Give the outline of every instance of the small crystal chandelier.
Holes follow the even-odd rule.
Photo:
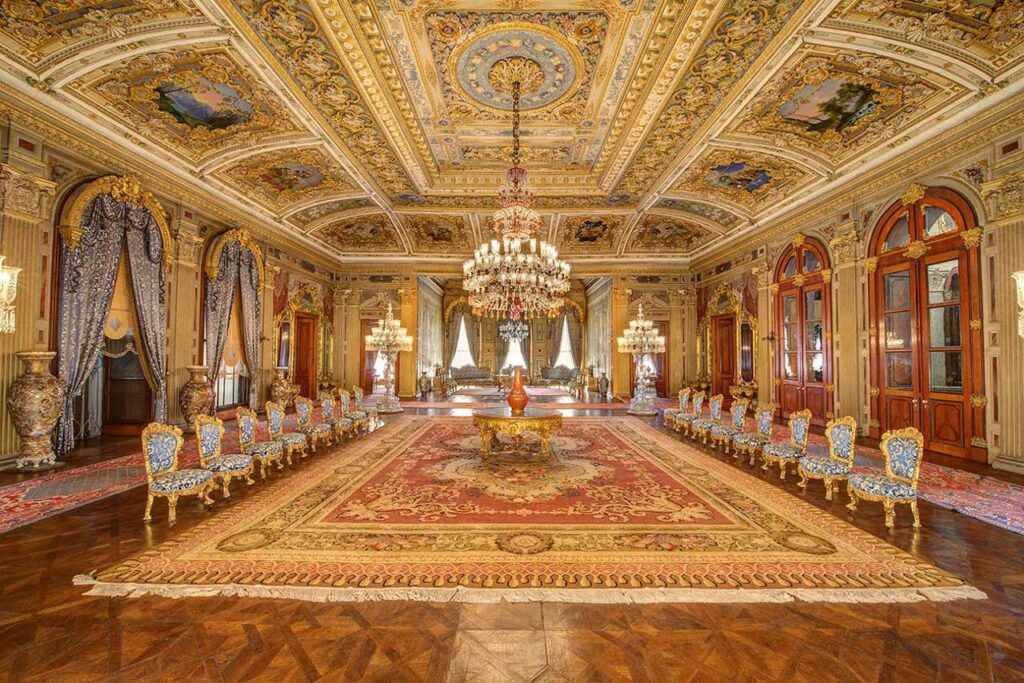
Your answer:
[[[650,369],[646,361],[649,355],[665,352],[665,337],[659,335],[652,321],[645,318],[641,303],[636,319],[630,321],[629,326],[617,340],[618,352],[632,354],[635,365],[635,376],[636,382],[633,399],[627,412],[636,415],[657,415],[650,389]]]
[[[401,325],[400,320],[394,319],[392,306],[389,302],[385,318],[381,320],[371,329],[371,333],[365,337],[365,348],[384,354],[385,359],[384,382],[384,394],[376,404],[377,412],[383,414],[389,414],[402,412],[402,408],[399,400],[395,394],[394,385],[394,362],[398,353],[412,351],[414,340]]]
[[[570,287],[568,264],[560,260],[555,247],[534,237],[542,226],[541,216],[532,207],[534,196],[526,189],[527,173],[520,165],[520,81],[516,80],[512,85],[513,118],[512,125],[512,167],[507,170],[505,185],[499,193],[499,208],[494,215],[494,226],[501,237],[484,243],[474,253],[473,258],[464,262],[464,286],[469,294],[469,303],[475,315],[515,321],[543,316],[553,317],[561,306]]]
[[[7,334],[14,333],[16,329],[15,301],[17,290],[18,276],[22,269],[3,265],[6,256],[0,255],[0,333]]]
[[[498,332],[501,339],[510,343],[516,343],[521,341],[529,335],[529,324],[523,319],[515,320],[508,318],[501,322],[498,328]]]

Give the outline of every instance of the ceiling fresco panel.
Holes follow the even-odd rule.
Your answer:
[[[686,171],[673,186],[673,191],[716,197],[743,207],[753,212],[760,211],[790,195],[813,178],[811,173],[787,159],[767,154],[736,149],[713,148],[688,167]]]
[[[472,228],[464,216],[456,216],[440,214],[424,214],[420,215],[403,215],[402,218],[414,252],[419,253],[466,255],[471,254],[475,247]]]
[[[713,238],[713,233],[706,228],[695,223],[676,218],[652,214],[644,214],[632,229],[624,254],[669,254],[682,255],[689,254],[705,244],[709,238]]]
[[[558,248],[563,255],[586,254],[614,253],[624,222],[621,216],[570,215],[563,218],[559,228],[559,241]]]
[[[347,218],[329,224],[314,231],[312,236],[335,252],[348,253],[399,253],[404,252],[401,239],[387,213],[377,213]]]

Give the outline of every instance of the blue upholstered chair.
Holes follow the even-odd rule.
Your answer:
[[[366,406],[364,403],[364,390],[357,385],[353,385],[353,394],[354,410],[366,413],[367,417],[367,424],[368,428],[373,428],[379,426],[381,422],[377,409],[373,407]]]
[[[713,443],[717,446],[724,446],[726,454],[730,450],[733,438],[743,432],[746,414],[749,404],[749,399],[734,399],[728,413],[730,419],[710,428],[710,436]]]
[[[313,453],[317,451],[317,446],[321,444],[329,444],[333,435],[333,429],[331,425],[326,423],[316,423],[312,422],[313,412],[313,405],[310,399],[301,396],[295,398],[294,403],[296,411],[297,423],[296,429],[307,437],[307,441]]]
[[[762,448],[763,470],[767,471],[770,464],[777,464],[780,469],[780,479],[785,480],[787,463],[796,463],[805,455],[811,418],[811,411],[806,409],[791,413],[789,420],[790,438],[789,443],[773,442],[765,444]]]
[[[722,416],[722,406],[724,399],[723,394],[716,394],[709,399],[709,417],[696,419],[690,423],[690,433],[692,438],[700,437],[703,444],[707,444],[708,438],[713,427],[720,424]]]
[[[851,474],[847,481],[848,494],[851,500],[847,507],[854,513],[859,500],[881,501],[885,510],[885,526],[891,529],[894,525],[895,507],[897,503],[909,504],[913,515],[915,529],[920,526],[920,521],[917,502],[918,479],[923,458],[923,436],[917,429],[909,427],[884,433],[880,445],[885,461],[886,469],[885,474]]]
[[[693,401],[692,412],[688,413],[676,413],[675,426],[676,431],[685,434],[689,434],[692,422],[702,418],[703,406],[705,399],[705,393],[701,391],[694,394]]]
[[[159,423],[150,423],[144,430],[142,436],[142,445],[148,481],[148,494],[144,517],[145,522],[150,522],[153,501],[155,497],[165,497],[168,502],[168,526],[174,526],[176,522],[176,506],[178,497],[185,495],[197,495],[204,504],[213,504],[208,492],[214,486],[213,473],[204,469],[178,469],[178,458],[183,442],[182,432],[178,427]]]
[[[676,415],[684,413],[688,406],[692,388],[682,388],[678,394],[678,406],[664,409],[663,414],[663,423],[666,427],[670,425],[674,425]]]
[[[220,480],[224,498],[230,498],[229,483],[232,478],[244,478],[249,485],[253,485],[252,474],[254,464],[252,456],[241,453],[221,455],[224,428],[222,420],[206,415],[198,415],[194,421],[194,428],[197,438],[200,463],[201,467],[212,472],[215,478]]]
[[[366,412],[357,409],[353,409],[351,405],[351,398],[349,392],[345,390],[339,390],[338,394],[341,410],[342,417],[352,420],[354,433],[355,432],[368,430],[368,422],[369,418]]]
[[[266,480],[268,470],[271,464],[276,463],[279,470],[283,469],[283,457],[284,453],[282,443],[272,440],[256,441],[258,418],[255,412],[245,407],[240,407],[236,410],[239,444],[242,452],[252,457],[255,463],[259,463],[261,479]]]
[[[839,491],[839,482],[846,479],[853,471],[857,423],[855,417],[847,416],[829,421],[825,429],[825,435],[829,445],[829,452],[827,456],[817,455],[806,455],[799,460],[798,471],[800,477],[799,486],[806,489],[807,479],[823,479],[825,486],[825,499],[831,502],[834,491]]]
[[[342,438],[353,430],[354,424],[351,419],[334,415],[335,401],[330,395],[324,395],[321,400],[321,411],[322,423],[329,425],[331,428],[333,436],[336,442],[340,443]]]
[[[280,443],[283,449],[285,458],[289,465],[293,464],[293,454],[297,454],[302,457],[306,455],[305,451],[307,447],[307,438],[305,434],[298,432],[284,432],[284,420],[285,414],[284,409],[280,404],[269,401],[265,405],[265,410],[267,417],[267,427],[268,435],[271,439]]]
[[[774,426],[774,417],[777,406],[773,403],[759,405],[754,414],[755,431],[751,433],[743,433],[733,436],[734,456],[738,461],[741,455],[749,454],[749,464],[753,467],[757,454],[764,445],[771,442],[771,437]]]

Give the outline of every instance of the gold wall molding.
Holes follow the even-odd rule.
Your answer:
[[[982,193],[984,198],[990,201],[993,218],[1001,220],[1018,217],[1024,214],[1024,169],[1017,172],[989,182],[984,183]]]
[[[54,196],[56,184],[28,172],[23,171],[9,164],[3,163],[0,167],[0,203],[3,213],[35,223],[41,222],[46,218],[44,210],[46,200]]]
[[[265,268],[264,261],[260,247],[248,232],[242,229],[231,229],[214,238],[207,253],[205,268],[207,275],[211,280],[216,280],[219,273],[219,262],[222,251],[229,243],[235,241],[253,254],[257,269],[259,283],[262,288],[265,281]]]

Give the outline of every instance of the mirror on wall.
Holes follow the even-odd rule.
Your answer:
[[[277,367],[289,367],[290,355],[291,328],[290,321],[285,320],[280,323],[278,329],[278,344]]]
[[[755,346],[754,337],[754,329],[749,320],[743,320],[740,325],[739,334],[739,373],[742,382],[753,382],[754,378],[754,350]]]
[[[744,308],[740,293],[728,283],[717,287],[709,298],[709,306],[706,316],[699,322],[697,330],[697,386],[713,392],[752,398],[757,390],[755,381],[757,364],[756,349],[757,319]]]

